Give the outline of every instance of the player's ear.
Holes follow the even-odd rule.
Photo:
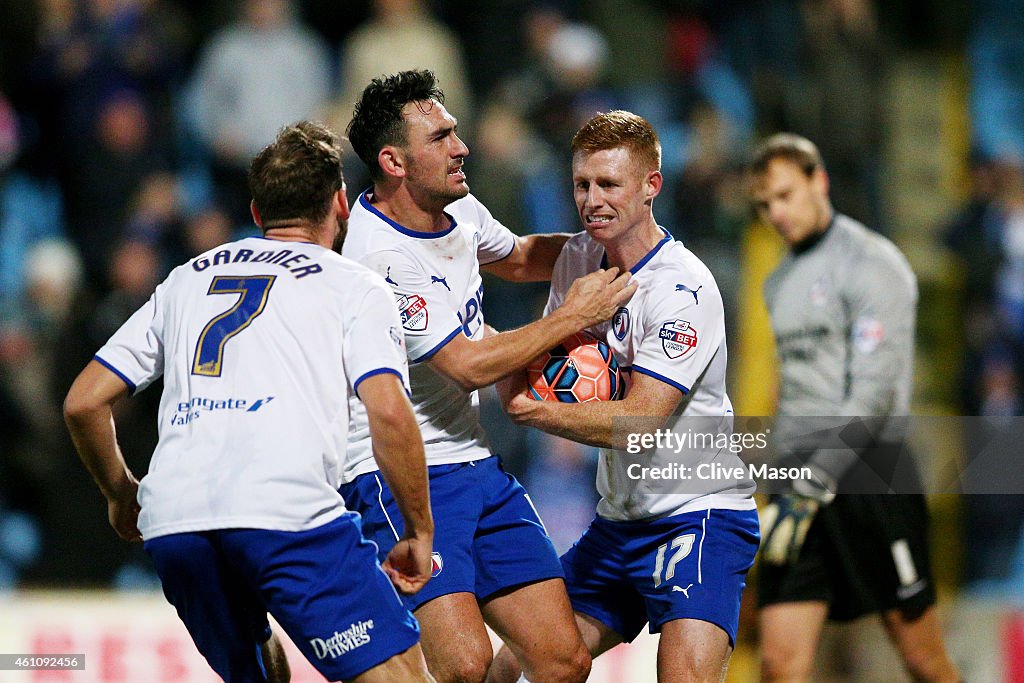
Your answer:
[[[337,192],[335,196],[335,200],[338,206],[338,217],[342,220],[347,220],[350,215],[350,209],[347,197],[347,188],[343,181],[341,188]]]
[[[254,200],[251,200],[250,204],[250,208],[251,214],[255,223],[258,227],[262,229],[262,220]]]
[[[645,201],[652,201],[655,197],[659,195],[663,185],[663,177],[660,171],[649,171],[646,176],[644,182]]]
[[[811,182],[817,191],[823,195],[827,196],[829,192],[830,184],[829,178],[827,172],[820,164],[812,173],[811,178]]]
[[[406,174],[406,169],[402,152],[397,146],[387,145],[382,148],[378,153],[377,161],[385,175],[398,178],[403,178]]]

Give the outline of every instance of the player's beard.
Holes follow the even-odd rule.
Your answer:
[[[469,195],[468,182],[462,182],[459,186],[452,188],[449,183],[449,177],[446,173],[441,182],[436,184],[419,183],[419,194],[426,199],[429,204],[442,208],[455,201]],[[409,172],[411,176],[419,175],[420,165],[410,158],[409,162]]]
[[[335,219],[337,220],[338,230],[333,241],[332,250],[341,255],[344,242],[347,235],[347,220],[339,217]]]

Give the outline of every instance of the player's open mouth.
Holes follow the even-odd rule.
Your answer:
[[[590,225],[601,225],[606,224],[613,220],[613,217],[609,216],[605,216],[585,215],[584,220],[585,224]]]
[[[461,179],[465,179],[465,174],[463,170],[463,164],[459,163],[458,165],[449,170],[448,175],[451,176],[455,176]]]

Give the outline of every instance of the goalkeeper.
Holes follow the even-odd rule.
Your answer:
[[[759,573],[760,624],[763,658],[761,681],[806,681],[811,679],[815,651],[825,619],[846,620],[877,612],[914,681],[956,682],[961,679],[943,644],[928,556],[926,503],[922,493],[892,495],[864,486],[869,479],[891,491],[899,462],[901,428],[910,405],[917,281],[905,258],[891,242],[852,219],[834,211],[829,198],[829,180],[817,147],[804,137],[783,133],[765,140],[756,151],[750,167],[752,197],[759,217],[777,230],[791,249],[766,282],[764,291],[779,354],[781,376],[776,434],[784,451],[814,472],[814,479],[796,481],[791,492],[774,495],[762,516],[763,537]],[[817,416],[845,416],[847,426],[831,432]]]

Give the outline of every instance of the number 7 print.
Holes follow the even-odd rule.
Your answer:
[[[257,276],[215,276],[211,282],[207,295],[236,293],[241,295],[232,307],[211,319],[199,335],[191,374],[203,376],[216,377],[221,376],[224,350],[227,341],[249,326],[253,320],[263,312],[276,276],[266,275]]]

